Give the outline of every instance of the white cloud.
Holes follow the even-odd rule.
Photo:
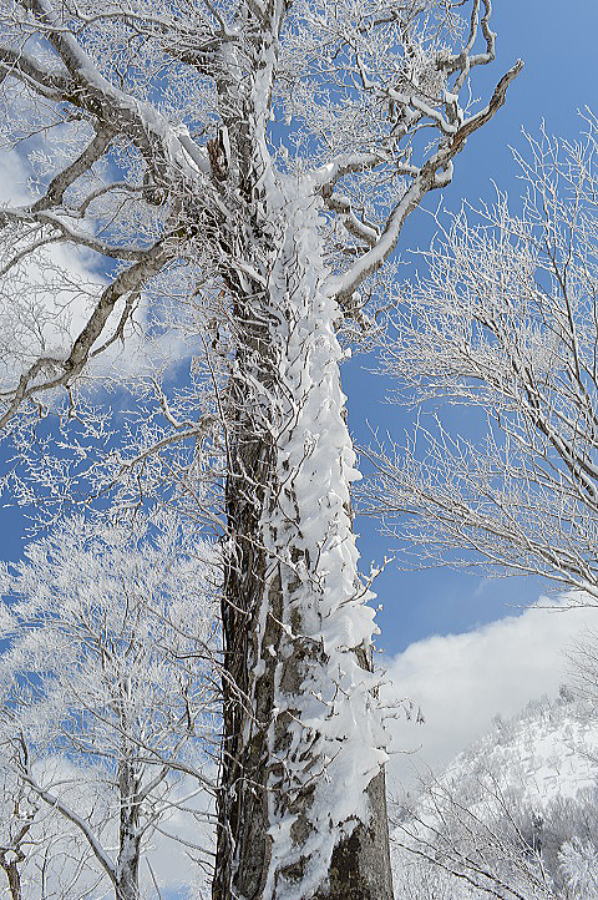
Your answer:
[[[413,786],[418,772],[441,771],[454,756],[485,733],[496,715],[508,717],[522,709],[528,701],[546,694],[553,695],[567,678],[570,665],[565,655],[566,650],[589,629],[595,629],[598,622],[598,609],[589,607],[566,608],[566,599],[561,600],[557,608],[539,608],[549,602],[544,599],[517,617],[511,616],[466,633],[433,637],[414,643],[388,664],[388,700],[409,697],[420,708],[425,720],[421,726],[402,717],[390,721],[389,726],[392,736],[392,755],[388,774],[390,791],[396,793],[398,785]]]
[[[16,152],[9,152],[3,151],[0,156],[0,202],[9,205],[17,205],[26,203],[31,198],[28,189],[28,173],[22,161]]]

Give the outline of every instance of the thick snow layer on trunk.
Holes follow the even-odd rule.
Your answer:
[[[270,776],[268,798],[272,854],[264,897],[305,900],[325,884],[335,846],[370,817],[366,789],[386,759],[384,735],[376,705],[377,677],[366,667],[375,626],[373,609],[365,603],[372,597],[362,588],[357,571],[358,554],[352,527],[349,487],[359,476],[346,423],[339,367],[343,355],[334,328],[340,314],[336,302],[322,291],[326,274],[319,245],[317,198],[283,198],[286,230],[269,282],[272,310],[279,323],[273,335],[278,366],[276,393],[278,427],[275,490],[264,502],[263,535],[269,559],[264,602],[270,583],[281,584],[283,638],[278,649],[261,646],[261,660],[276,652],[274,711],[269,732],[270,756],[275,765]]]

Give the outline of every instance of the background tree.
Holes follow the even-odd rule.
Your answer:
[[[596,119],[588,114],[586,135],[577,143],[558,142],[543,135],[539,141],[529,139],[530,157],[517,157],[526,186],[521,213],[510,212],[504,195],[492,207],[483,205],[473,224],[462,211],[426,256],[426,274],[411,287],[402,288],[393,314],[394,332],[383,348],[385,369],[401,383],[398,395],[416,403],[443,400],[460,410],[471,406],[479,416],[462,419],[485,434],[480,441],[445,425],[438,416],[421,417],[408,447],[378,448],[371,453],[377,469],[372,506],[383,516],[387,529],[406,542],[414,542],[419,555],[429,562],[481,563],[502,572],[536,574],[581,591],[570,593],[571,603],[598,603],[598,385],[597,366],[598,328],[596,234]]]
[[[14,802],[21,813],[25,796],[32,811],[15,838],[17,855],[39,809],[59,814],[95,856],[96,867],[111,883],[117,900],[139,900],[140,863],[152,838],[180,840],[209,858],[210,848],[198,845],[199,821],[211,817],[209,793],[213,788],[213,719],[218,695],[214,654],[214,553],[207,545],[183,539],[178,521],[163,517],[138,521],[134,532],[120,526],[93,526],[78,519],[66,521],[60,531],[30,546],[11,583],[13,597],[8,633],[9,647],[0,658],[3,701],[1,710],[3,763],[15,786]]]
[[[331,0],[132,0],[124,9],[105,0],[7,0],[0,13],[5,144],[29,155],[33,194],[2,209],[4,312],[13,336],[0,347],[4,368],[2,424],[11,429],[20,457],[51,500],[69,499],[87,478],[96,494],[119,484],[120,500],[147,502],[165,472],[176,477],[172,492],[192,498],[212,473],[209,453],[222,460],[223,497],[199,497],[206,520],[218,507],[225,512],[225,571],[222,611],[224,646],[224,722],[215,897],[391,897],[383,771],[385,752],[370,656],[375,627],[358,571],[348,488],[357,476],[340,387],[338,330],[345,316],[367,325],[362,309],[375,273],[395,248],[405,220],[428,193],[451,182],[454,159],[470,136],[495,115],[520,67],[519,62],[499,82],[487,103],[471,103],[470,75],[496,57],[490,2]],[[90,412],[79,391],[93,374],[130,375],[130,357],[115,356],[119,340],[139,345],[132,324],[141,322],[174,362],[189,359],[175,339],[189,321],[197,355],[185,386],[159,379],[152,360],[140,400],[154,411],[141,416],[134,434],[118,420],[109,433],[106,412]],[[55,426],[38,423],[51,407],[60,411],[59,454],[49,446]],[[62,249],[78,248],[77,265],[88,277],[74,277]],[[28,455],[32,434],[45,450],[32,464]],[[32,496],[20,481],[20,499]]]

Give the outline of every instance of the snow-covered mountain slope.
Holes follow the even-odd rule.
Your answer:
[[[520,715],[509,720],[495,719],[493,730],[470,748],[458,756],[445,772],[443,780],[447,786],[464,788],[466,784],[474,797],[480,779],[486,773],[493,773],[503,790],[519,793],[521,800],[538,808],[544,808],[557,797],[575,797],[579,791],[595,784],[598,773],[598,718],[590,703],[578,702],[564,689],[557,700],[545,699],[528,704]]]
[[[566,689],[557,700],[530,703],[520,715],[505,722],[497,718],[490,733],[465,752],[459,755],[441,776],[429,779],[416,801],[398,806],[392,835],[396,897],[402,900],[438,900],[492,896],[530,900],[538,898],[569,898],[573,900],[597,900],[598,888],[598,709],[589,701],[576,701]]]

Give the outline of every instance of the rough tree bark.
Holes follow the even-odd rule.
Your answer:
[[[23,813],[24,799],[22,795],[10,797],[5,790],[3,801],[15,813],[14,829],[9,830],[8,838],[0,848],[0,867],[4,872],[8,882],[11,900],[23,900],[23,886],[21,872],[21,868],[26,859],[26,852],[35,813],[35,807],[31,804],[28,812]]]
[[[289,776],[288,767],[294,753],[292,724],[301,719],[301,697],[312,679],[318,684],[330,666],[330,655],[317,637],[325,580],[318,570],[320,547],[304,535],[301,516],[292,517],[290,510],[301,507],[295,482],[305,476],[312,481],[314,493],[324,489],[322,499],[330,514],[326,529],[346,535],[345,590],[338,603],[352,604],[359,590],[348,500],[351,467],[346,465],[335,485],[346,494],[343,504],[327,503],[326,489],[335,479],[339,458],[348,444],[342,402],[330,408],[330,379],[340,395],[338,364],[333,355],[323,368],[321,381],[307,386],[281,378],[281,326],[293,328],[316,317],[324,299],[310,292],[309,280],[301,269],[308,263],[293,247],[294,259],[284,257],[276,298],[257,288],[254,297],[239,299],[238,319],[243,329],[237,361],[239,374],[231,386],[231,404],[237,415],[230,431],[230,457],[227,504],[232,545],[223,606],[227,676],[225,683],[225,740],[215,898],[283,896],[283,885],[304,884],[310,851],[314,826],[304,814],[314,801],[310,767],[318,766],[317,734],[311,735],[303,749],[307,779]],[[370,823],[360,825],[332,850],[328,885],[313,896],[332,898],[391,898],[391,889],[383,773],[379,772],[367,789],[371,808]],[[277,819],[294,818],[295,862],[273,864],[273,811]],[[303,430],[303,415],[309,406],[324,410],[318,434]],[[328,321],[320,319],[320,327],[332,341],[338,309],[328,302]],[[300,338],[306,363],[322,335],[315,331]],[[370,669],[371,663],[366,645],[349,646],[358,666]],[[296,444],[311,439],[310,455],[296,461]],[[319,460],[318,471],[304,475],[314,454]],[[305,316],[298,314],[297,295],[301,295]],[[298,233],[288,229],[287,238],[291,244]],[[279,298],[294,298],[285,309]],[[288,401],[294,386],[296,403]],[[341,433],[343,441],[327,439]]]

